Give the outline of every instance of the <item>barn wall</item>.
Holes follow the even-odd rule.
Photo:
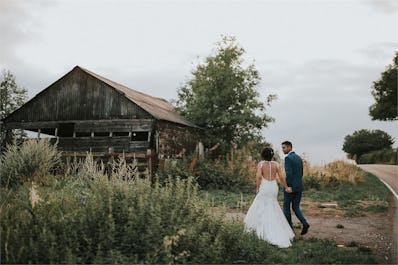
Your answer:
[[[197,129],[168,122],[164,121],[158,121],[157,125],[158,141],[158,155],[162,158],[172,157],[179,153],[183,149],[181,148],[186,148],[188,154],[189,153],[193,152],[199,139],[199,134]]]
[[[118,153],[125,152],[137,153],[136,152],[144,153],[154,145],[150,142],[154,129],[154,120],[150,119],[144,119],[140,120],[109,120],[87,121],[68,121],[67,123],[54,121],[50,122],[29,122],[11,123],[7,124],[9,130],[17,128],[29,130],[37,132],[41,134],[49,134],[59,138],[53,138],[52,142],[58,142],[58,148],[63,151],[74,151],[85,152],[87,151],[108,153],[111,150]],[[142,137],[135,137],[136,134]],[[66,127],[68,130],[64,131]]]

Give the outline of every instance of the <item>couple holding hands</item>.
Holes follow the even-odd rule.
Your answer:
[[[284,164],[286,176],[285,180],[279,164],[272,160],[274,155],[273,149],[269,147],[265,147],[261,153],[262,160],[258,165],[256,180],[256,190],[257,194],[245,217],[244,221],[246,230],[251,231],[255,231],[258,237],[267,241],[271,244],[281,247],[289,247],[294,236],[291,214],[291,207],[297,217],[303,225],[301,235],[306,234],[310,226],[306,220],[300,208],[300,204],[303,188],[302,180],[303,172],[303,163],[301,158],[292,151],[292,142],[286,141],[282,143],[282,152],[286,155]],[[280,182],[284,188],[283,213],[280,207],[277,198],[279,189],[276,180]]]

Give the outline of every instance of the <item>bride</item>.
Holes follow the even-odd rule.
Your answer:
[[[273,149],[269,147],[266,147],[262,150],[261,155],[263,161],[259,162],[257,171],[256,188],[257,194],[245,217],[244,222],[246,231],[255,231],[258,237],[268,242],[273,245],[283,248],[291,246],[291,241],[295,235],[287,221],[281,209],[277,199],[278,191],[278,185],[275,179],[278,179],[284,187],[287,192],[291,192],[291,187],[288,187],[284,178],[281,173],[280,165],[275,161],[271,161],[274,155]]]

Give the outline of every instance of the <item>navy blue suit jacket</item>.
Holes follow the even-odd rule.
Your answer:
[[[285,158],[285,165],[286,181],[288,186],[292,188],[293,192],[302,192],[303,190],[302,178],[303,174],[303,163],[301,157],[296,154],[294,153],[296,152],[290,152]]]

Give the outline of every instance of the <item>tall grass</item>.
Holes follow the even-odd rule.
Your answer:
[[[60,161],[60,153],[57,151],[56,146],[51,145],[48,140],[43,139],[41,140],[31,140],[24,142],[21,146],[13,145],[8,145],[4,154],[0,158],[0,184],[4,187],[14,187],[19,184],[33,181],[38,183],[46,181],[46,177],[50,174],[50,170]]]
[[[74,179],[55,180],[52,187],[46,186],[38,186],[36,192],[41,199],[34,204],[29,203],[30,185],[25,184],[7,198],[1,200],[1,258],[4,263],[153,263],[231,263],[237,260],[256,262],[268,261],[272,247],[259,240],[253,235],[245,233],[239,224],[225,224],[220,217],[215,217],[208,212],[206,206],[197,194],[197,186],[193,185],[192,179],[167,181],[164,186],[153,184],[148,180],[137,178],[128,182],[117,179],[109,180],[107,175],[90,180]],[[234,248],[236,253],[228,253]]]
[[[202,200],[198,194],[198,187],[192,177],[183,180],[179,178],[166,179],[161,183],[139,178],[120,160],[111,173],[105,172],[104,167],[100,166],[89,157],[81,164],[77,164],[74,171],[63,178],[49,176],[45,185],[38,185],[25,182],[13,188],[1,187],[0,208],[0,254],[2,263],[36,264],[83,263],[101,264],[120,263],[159,263],[163,264],[188,263],[326,263],[374,263],[373,255],[353,250],[340,250],[331,242],[313,240],[307,244],[296,244],[293,248],[282,250],[276,248],[257,238],[254,233],[246,233],[241,223],[225,222],[222,216],[216,216],[208,211],[209,202]],[[296,253],[306,253],[301,256]]]
[[[207,204],[199,198],[197,187],[191,178],[186,180],[175,179],[166,181],[164,186],[153,184],[148,180],[138,178],[128,181],[117,179],[110,179],[104,175],[91,180],[85,179],[55,179],[50,186],[38,186],[36,192],[41,199],[32,205],[30,199],[30,185],[24,184],[0,201],[1,237],[1,262],[6,263],[44,263],[89,263],[98,264],[121,263],[159,263],[163,264],[188,263],[289,263],[293,262],[304,263],[327,263],[342,264],[353,263],[357,264],[374,263],[371,253],[364,255],[356,250],[339,250],[333,241],[312,240],[308,243],[297,244],[293,248],[282,250],[272,246],[261,240],[253,233],[246,233],[241,223],[223,221],[222,216],[215,216],[207,211]]]
[[[233,150],[220,160],[213,160],[207,157],[200,159],[195,156],[187,158],[183,160],[179,160],[175,165],[166,167],[157,173],[159,180],[165,179],[169,177],[178,177],[182,178],[193,177],[201,189],[212,189],[235,190],[253,190],[254,188],[256,169],[256,162],[252,159],[249,151],[244,149],[242,150]]]
[[[304,170],[303,183],[306,188],[310,188],[319,189],[323,187],[332,187],[337,185],[343,182],[348,182],[353,184],[357,184],[361,182],[364,175],[364,172],[355,165],[341,160],[337,160],[322,166],[312,166],[308,161],[304,161]]]

